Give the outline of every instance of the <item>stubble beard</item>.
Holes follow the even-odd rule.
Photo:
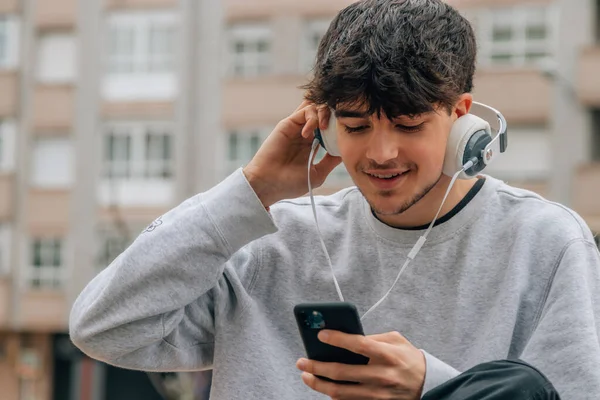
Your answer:
[[[440,173],[439,177],[432,183],[428,185],[402,204],[401,204],[396,208],[391,211],[377,208],[373,201],[369,199],[361,189],[357,186],[362,195],[366,199],[374,213],[383,216],[398,215],[403,213],[409,209],[417,203],[431,191],[438,183],[441,179],[444,173]],[[375,194],[377,196],[388,198],[393,197],[396,193],[395,189],[390,191],[381,191]]]

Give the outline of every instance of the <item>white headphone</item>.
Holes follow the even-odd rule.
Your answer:
[[[457,177],[461,179],[468,179],[478,174],[497,157],[499,153],[505,152],[508,144],[506,119],[498,110],[481,103],[473,102],[471,112],[457,119],[454,123],[449,136],[447,144],[443,169],[444,174],[451,177],[458,171],[470,160],[477,159],[478,161],[474,166],[463,172]],[[341,156],[337,144],[337,135],[335,127],[333,113],[328,129],[323,132],[317,128],[314,133],[321,145],[328,153],[334,156]],[[492,126],[497,134],[493,137]]]

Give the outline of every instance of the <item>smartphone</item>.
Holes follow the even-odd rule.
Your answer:
[[[356,308],[352,303],[344,302],[336,302],[332,303],[309,303],[299,304],[294,307],[294,313],[298,327],[305,349],[308,358],[316,361],[363,365],[369,363],[369,358],[359,354],[321,342],[318,338],[318,333],[323,329],[340,331],[351,334],[364,335],[362,325]],[[323,377],[318,377],[325,380],[331,381],[333,380]],[[354,383],[352,382],[337,382],[341,383]]]

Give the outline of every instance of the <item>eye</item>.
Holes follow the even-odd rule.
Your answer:
[[[369,127],[367,126],[359,126],[355,127],[345,126],[344,125],[346,132],[351,133],[358,133],[363,131]]]
[[[418,131],[422,130],[423,127],[425,123],[423,121],[423,123],[413,126],[399,125],[401,124],[396,125],[397,128],[405,132],[410,133],[418,132]]]

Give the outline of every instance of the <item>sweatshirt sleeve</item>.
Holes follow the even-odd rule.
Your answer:
[[[420,351],[425,355],[426,365],[426,371],[424,384],[421,397],[422,397],[430,390],[460,375],[460,372],[454,368],[440,360],[423,350]]]
[[[257,267],[255,257],[248,244],[266,235],[277,231],[275,224],[248,183],[240,169],[212,189],[187,200],[158,219],[147,229],[109,266],[92,280],[77,298],[71,311],[69,325],[71,339],[83,352],[96,359],[125,368],[159,371],[210,367],[212,363],[215,323],[215,313],[220,314],[242,309],[248,304],[250,286]]]
[[[538,368],[552,383],[563,399],[591,400],[600,398],[600,255],[596,246],[591,240],[578,239],[569,243],[564,249],[546,300],[540,310],[539,321],[520,358]]]
[[[544,303],[540,309],[538,323],[519,358],[540,370],[554,386],[563,399],[594,400],[600,397],[600,254],[594,242],[589,239],[576,239],[567,244],[561,254]],[[462,372],[422,350],[426,360],[426,374],[422,395],[457,376]]]

